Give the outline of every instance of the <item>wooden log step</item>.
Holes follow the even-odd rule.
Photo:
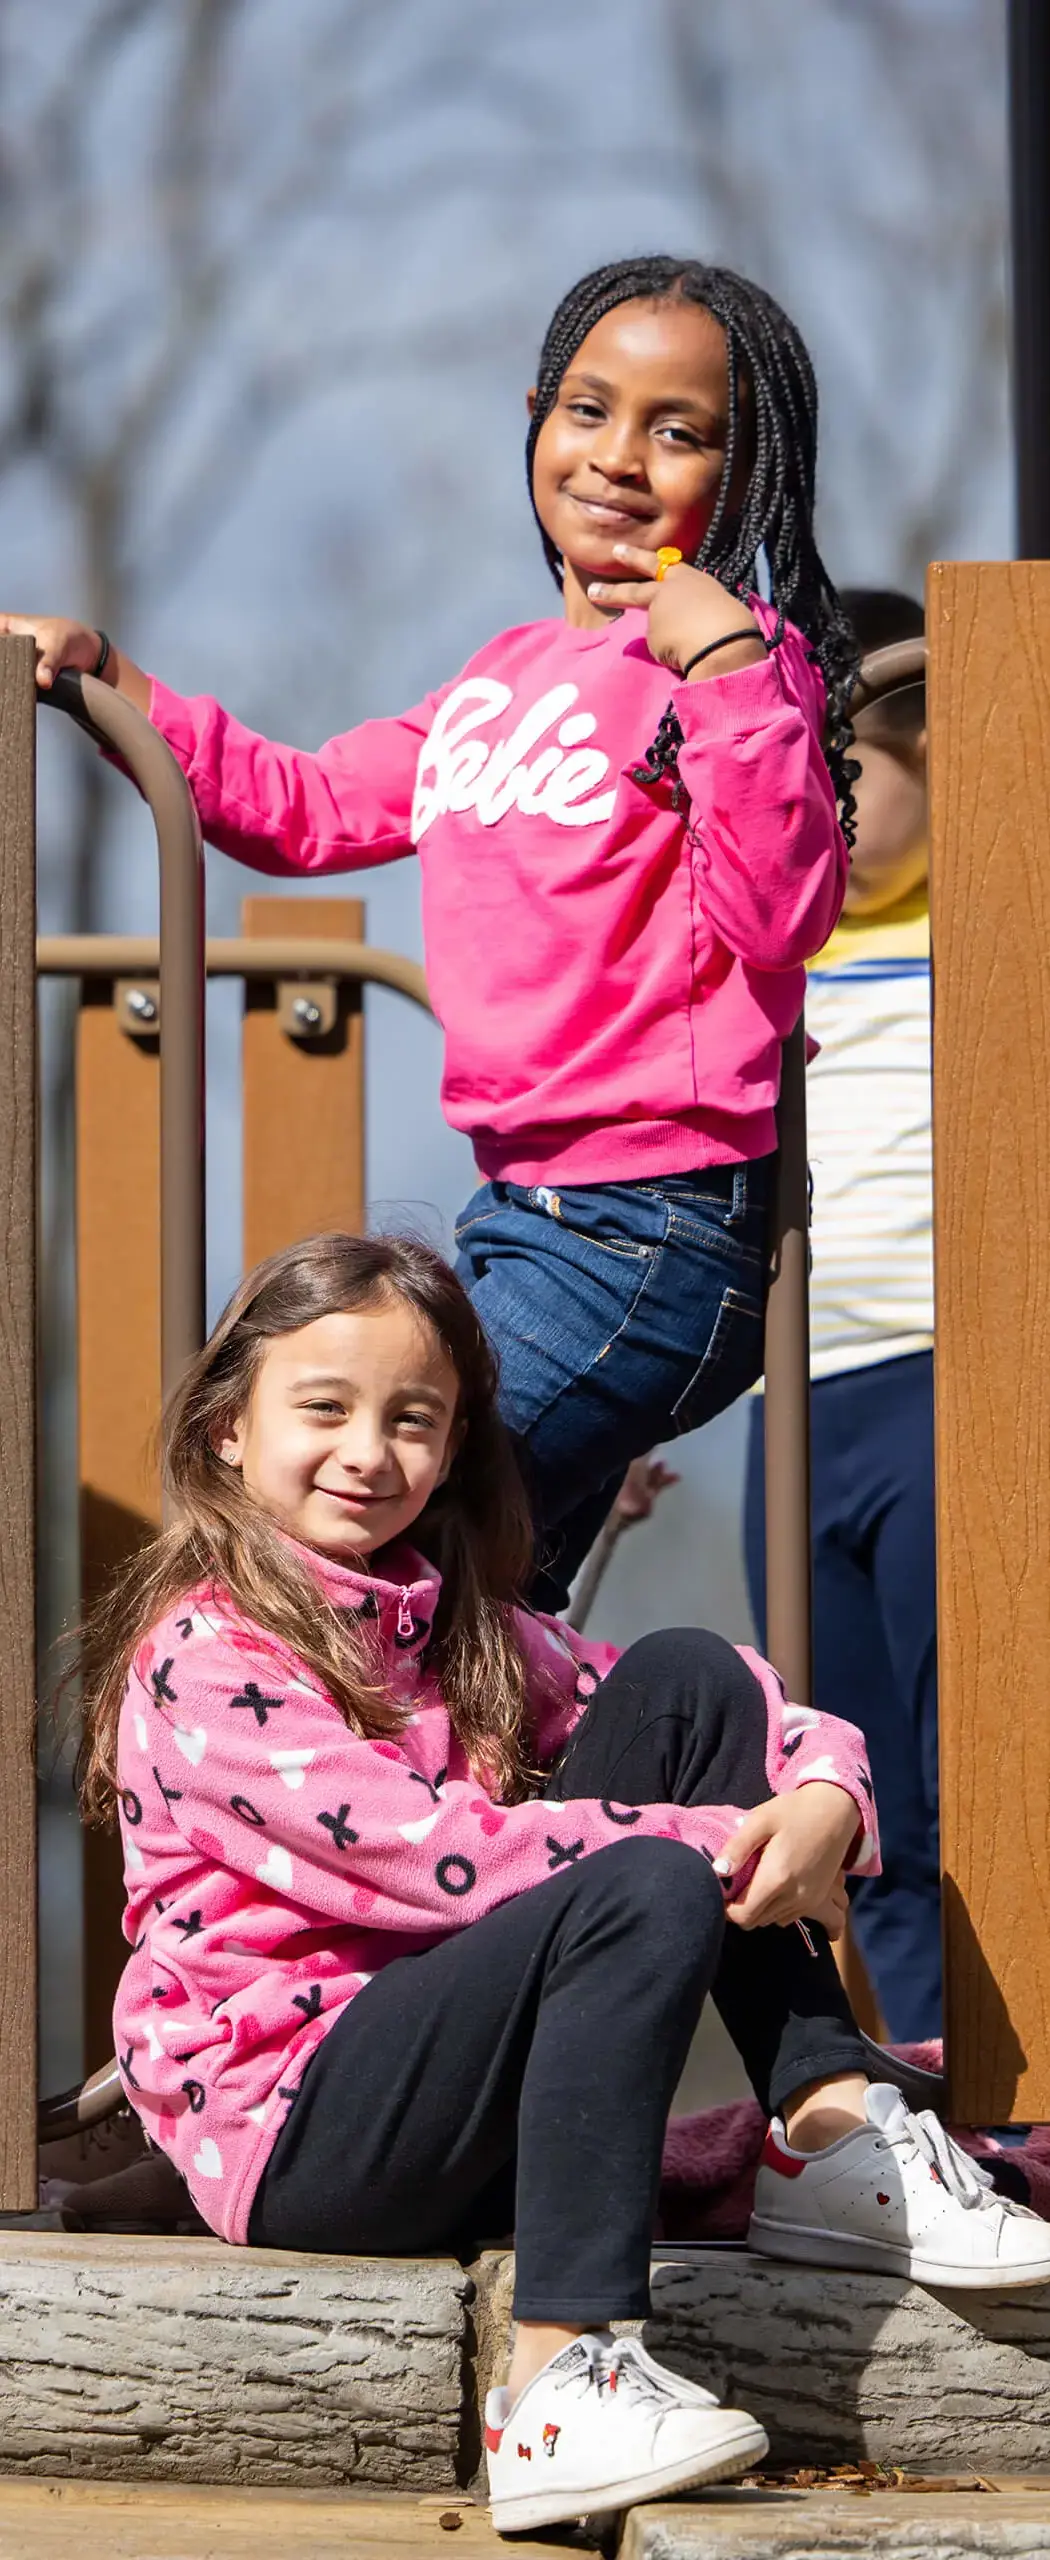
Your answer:
[[[832,2463],[863,2458],[925,2471],[1035,2471],[1050,2462],[1050,2287],[1032,2288],[1009,2297],[934,2293],[892,2278],[775,2263],[742,2250],[698,2250],[689,2262],[658,2266],[653,2277],[653,2316],[643,2332],[651,2353],[750,2411],[766,2426],[775,2462]]]
[[[233,2248],[211,2241],[0,2231],[0,2472],[314,2488],[348,2484],[426,2491],[456,2488],[463,2410],[462,2372],[472,2283],[457,2262],[350,2260]]]

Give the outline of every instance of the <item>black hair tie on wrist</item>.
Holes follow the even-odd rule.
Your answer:
[[[693,668],[706,658],[726,647],[747,640],[759,640],[768,656],[768,645],[757,628],[745,634],[741,628],[725,634],[698,650],[681,670],[680,681],[686,681]]]
[[[108,662],[111,652],[111,643],[107,634],[100,627],[97,634],[100,643],[98,658],[90,672],[94,678],[101,677]]]

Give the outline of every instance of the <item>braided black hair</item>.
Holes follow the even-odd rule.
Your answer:
[[[691,302],[708,312],[725,330],[728,369],[728,423],[725,460],[715,510],[695,562],[719,578],[729,591],[745,600],[756,590],[760,554],[767,565],[772,603],[776,611],[775,645],[788,618],[802,631],[824,676],[827,696],[825,751],[847,843],[852,845],[855,811],[851,783],[859,768],[847,758],[852,736],[848,712],[859,657],[854,633],[817,550],[813,527],[818,405],[814,369],[799,331],[769,294],[730,270],[666,256],[617,261],[585,276],[559,304],[544,339],[526,449],[528,482],[534,510],[533,465],[539,431],[554,407],[562,377],[588,334],[614,307],[631,300]],[[683,732],[671,705],[645,758],[644,779],[674,774]],[[744,438],[751,452],[746,486],[739,506],[731,496],[737,461]],[[563,581],[562,557],[541,524],[545,556],[559,586]]]

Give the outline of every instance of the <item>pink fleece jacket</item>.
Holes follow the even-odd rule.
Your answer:
[[[384,1559],[393,1580],[367,1579],[300,1548],[333,1602],[370,1624],[387,1690],[405,1711],[401,1740],[361,1741],[303,1665],[209,1588],[190,1594],[141,1646],[122,1705],[118,1751],[130,1956],[118,1989],[113,2020],[124,2089],[150,2135],[177,2163],[205,2220],[227,2240],[244,2241],[255,2187],[308,2060],[346,2005],[385,1963],[431,1946],[575,1859],[632,1836],[672,1836],[716,1856],[738,1819],[736,1808],[629,1807],[582,1800],[498,1805],[467,1763],[424,1655],[440,1587],[434,1571],[408,1547]],[[854,1871],[878,1867],[877,1830],[862,1737],[852,1726],[787,1704],[774,1672],[742,1648],[766,1695],[770,1792],[829,1779],[852,1795],[859,1815]],[[556,1621],[521,1614],[538,1764],[550,1765],[616,1655],[615,1647],[590,1645]]]
[[[823,946],[840,912],[848,867],[821,745],[824,685],[801,636],[790,627],[764,662],[709,681],[680,684],[648,652],[645,614],[634,609],[598,631],[550,620],[506,632],[480,651],[456,680],[399,717],[370,722],[308,754],[250,733],[210,699],[184,700],[154,681],[150,714],[190,778],[205,835],[220,849],[266,872],[320,874],[390,861],[417,849],[421,855],[426,971],[446,1042],[442,1105],[450,1123],[469,1134],[483,1175],[526,1183],[614,1183],[753,1158],[774,1148],[780,1045],[803,1006],[803,963]],[[681,790],[635,778],[670,698],[682,727]]]

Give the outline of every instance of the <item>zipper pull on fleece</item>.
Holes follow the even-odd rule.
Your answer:
[[[403,1640],[410,1639],[414,1632],[414,1622],[407,1587],[400,1590],[397,1631],[398,1637]]]

